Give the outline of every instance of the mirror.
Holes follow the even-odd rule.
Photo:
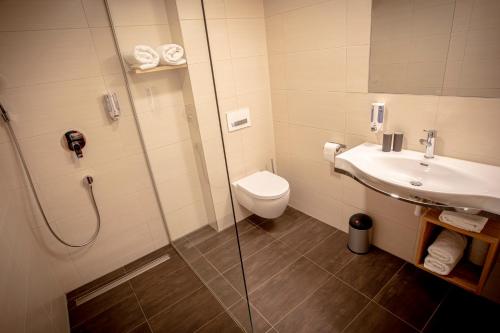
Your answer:
[[[373,0],[372,7],[371,48],[369,82],[369,92],[488,97],[500,97],[500,1],[496,0]]]

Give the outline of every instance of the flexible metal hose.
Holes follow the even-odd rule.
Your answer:
[[[30,173],[28,168],[17,138],[11,126],[9,117],[6,111],[0,103],[0,109],[1,115],[5,123],[19,156],[37,205],[45,223],[52,235],[61,243],[69,247],[76,248],[84,247],[94,242],[99,234],[101,226],[101,216],[94,195],[92,182],[94,181],[89,175],[84,178],[87,182],[92,204],[97,217],[97,221],[96,228],[92,236],[85,242],[78,244],[68,242],[58,235],[49,222],[40,201],[37,193]]]

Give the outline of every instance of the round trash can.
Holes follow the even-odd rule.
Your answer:
[[[359,254],[365,254],[369,251],[370,245],[370,237],[369,233],[373,225],[372,219],[366,214],[359,213],[351,216],[349,220],[349,226],[348,249],[354,253]]]

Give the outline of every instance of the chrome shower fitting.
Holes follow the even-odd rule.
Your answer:
[[[77,244],[68,242],[58,235],[49,222],[36,191],[35,186],[17,138],[10,123],[10,119],[7,112],[0,102],[0,113],[6,124],[6,127],[14,145],[20,160],[33,195],[38,208],[47,227],[52,235],[61,243],[69,247],[78,248],[86,246],[95,242],[100,231],[101,225],[101,218],[94,194],[93,189],[93,178],[90,176],[85,176],[84,181],[88,186],[89,193],[91,200],[97,219],[96,227],[91,237],[85,242]]]

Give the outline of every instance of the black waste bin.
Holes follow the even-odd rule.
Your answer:
[[[370,245],[370,230],[373,225],[372,219],[366,214],[359,213],[351,216],[349,220],[349,228],[348,249],[353,252],[357,254],[365,254],[369,251]]]

